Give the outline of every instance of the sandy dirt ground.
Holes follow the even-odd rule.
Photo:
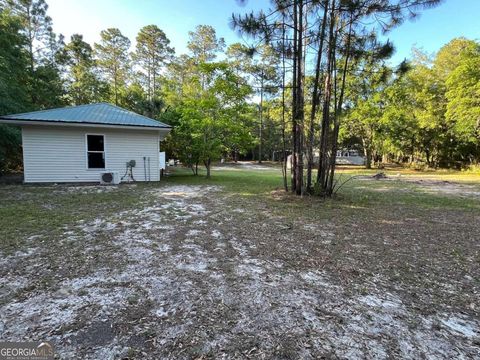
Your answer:
[[[0,258],[0,332],[2,340],[48,340],[54,343],[60,359],[144,359],[268,358],[299,359],[337,358],[344,359],[385,358],[472,359],[480,357],[479,247],[480,243],[480,215],[470,213],[433,211],[423,218],[399,208],[375,217],[368,209],[363,216],[332,213],[332,218],[294,217],[279,210],[286,199],[265,202],[224,192],[220,186],[187,186],[173,184],[144,191],[141,205],[134,209],[65,227],[61,236],[53,241],[43,235],[31,237],[26,248]],[[60,192],[104,191],[96,188],[68,187]]]

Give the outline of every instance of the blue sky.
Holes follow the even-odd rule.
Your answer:
[[[133,41],[139,29],[144,25],[155,24],[164,30],[178,54],[185,53],[188,39],[188,32],[200,24],[211,24],[217,31],[218,35],[224,37],[228,44],[242,40],[228,25],[232,12],[241,13],[262,8],[267,9],[269,5],[269,0],[249,0],[243,8],[234,0],[47,0],[49,7],[49,14],[53,19],[55,32],[64,34],[67,38],[74,33],[83,34],[86,41],[91,43],[98,41],[100,31],[109,27],[117,27]],[[434,52],[454,37],[463,36],[473,39],[480,39],[480,0],[444,0],[444,3],[436,8],[423,11],[419,19],[413,22],[407,21],[387,35],[396,47],[397,51],[392,60],[394,64],[410,56],[412,46],[418,47],[430,53]]]

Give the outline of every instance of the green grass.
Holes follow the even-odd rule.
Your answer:
[[[191,170],[180,168],[175,168],[170,176],[165,180],[169,183],[200,185],[215,185],[222,186],[226,191],[236,193],[240,195],[246,196],[266,194],[276,189],[282,188],[282,178],[280,169],[262,170],[264,171],[252,170],[214,170],[210,179],[206,179],[204,170],[200,170],[198,176],[193,176]]]
[[[67,192],[63,186],[30,186],[18,185],[0,186],[0,231],[1,247],[4,251],[9,252],[19,249],[29,236],[38,235],[46,235],[53,238],[64,232],[64,227],[73,224],[79,220],[90,221],[98,217],[114,213],[128,208],[135,207],[144,188],[152,186],[148,184],[144,185],[140,184],[134,188],[126,186],[120,187],[118,191],[96,193]]]
[[[384,181],[354,179],[346,183],[332,200],[326,200],[308,196],[315,201],[334,206],[362,207],[383,206],[404,206],[424,208],[437,208],[475,210],[480,209],[480,201],[476,198],[467,198],[440,192],[431,194],[422,184],[402,180],[413,180],[406,170],[398,180]],[[213,170],[211,179],[206,179],[202,170],[198,176],[193,176],[189,169],[176,168],[165,181],[169,183],[200,185],[218,185],[223,187],[225,191],[243,196],[263,196],[263,200],[268,200],[272,191],[283,188],[281,169],[261,170]],[[339,173],[340,183],[355,175],[373,175],[379,170],[367,170],[358,168],[353,171],[343,169]],[[457,171],[456,173],[449,173],[450,179],[469,179],[469,183],[475,186],[476,191],[480,192],[480,177],[469,176]],[[421,179],[431,179],[432,176],[436,176],[435,180],[444,180],[446,175],[440,172],[440,174],[422,173],[416,172],[415,176]],[[392,172],[392,176],[397,174]]]

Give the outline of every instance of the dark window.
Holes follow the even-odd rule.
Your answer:
[[[104,140],[104,135],[87,135],[87,161],[89,169],[105,169],[105,163]]]
[[[88,149],[88,151],[104,151],[104,136],[102,135],[87,135]]]
[[[92,169],[96,168],[103,169],[105,168],[105,163],[104,154],[99,152],[89,152],[88,155],[88,168],[92,168]]]

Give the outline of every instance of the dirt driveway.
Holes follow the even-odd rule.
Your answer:
[[[352,208],[336,210],[326,215],[316,215],[317,205],[307,202],[302,216],[292,216],[299,204],[282,196],[265,202],[223,191],[222,186],[173,184],[157,188],[144,188],[139,207],[103,217],[100,212],[95,220],[67,226],[53,239],[43,235],[30,237],[25,248],[0,259],[0,332],[2,340],[48,340],[53,342],[62,359],[164,358],[291,358],[475,358],[480,356],[479,248],[480,220],[477,213],[433,210],[423,217],[413,210],[394,208],[390,214],[370,208],[358,213]],[[61,190],[59,196],[90,190],[79,187]]]

